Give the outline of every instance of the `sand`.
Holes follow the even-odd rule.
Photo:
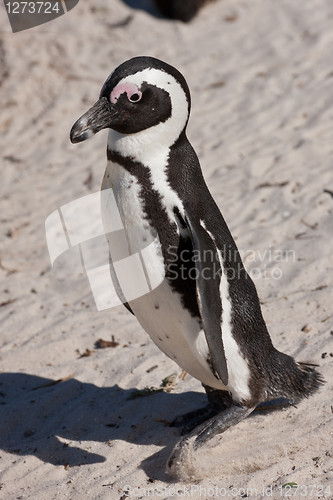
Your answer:
[[[190,25],[164,20],[120,1],[98,3],[85,0],[63,17],[39,27],[13,35],[2,4],[1,8],[1,198],[0,303],[1,499],[113,499],[154,497],[159,498],[283,498],[290,494],[286,482],[300,485],[290,492],[300,498],[333,498],[332,403],[333,322],[332,317],[332,242],[333,84],[333,12],[331,0],[266,1],[219,0],[206,6]],[[266,414],[257,412],[183,463],[176,478],[165,474],[166,460],[179,439],[179,430],[166,425],[178,415],[205,405],[205,395],[199,382],[189,376],[181,379],[181,369],[157,349],[135,320],[122,306],[98,312],[86,276],[72,273],[58,273],[51,267],[43,225],[47,216],[66,203],[99,190],[105,166],[106,130],[92,140],[73,146],[69,140],[69,130],[76,119],[93,104],[106,77],[118,64],[135,55],[151,55],[165,60],[183,72],[191,89],[193,101],[188,135],[199,156],[205,178],[233,234],[257,286],[267,324],[275,346],[302,361],[316,363],[327,382],[316,394],[298,405]],[[145,397],[135,397],[137,391],[149,387],[160,388],[164,378],[176,373],[170,392],[160,391]],[[100,339],[117,341],[118,346],[101,349],[94,344]]]

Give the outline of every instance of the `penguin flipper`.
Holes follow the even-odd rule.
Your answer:
[[[197,219],[186,213],[185,219],[185,223],[190,233],[194,252],[196,256],[195,263],[197,271],[196,288],[199,309],[208,346],[213,366],[224,385],[227,386],[228,382],[228,375],[227,364],[224,349],[221,326],[222,310],[222,305],[220,296],[221,266],[218,254],[218,250],[212,238]]]

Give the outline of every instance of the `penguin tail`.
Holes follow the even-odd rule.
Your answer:
[[[325,383],[323,376],[315,369],[318,365],[302,362],[295,362],[298,370],[298,373],[296,389],[296,394],[300,393],[300,397],[307,397],[311,395],[319,389],[319,387]]]
[[[291,357],[278,351],[278,362],[275,366],[276,369],[273,372],[273,380],[271,379],[270,389],[273,389],[270,395],[284,397],[295,403],[302,399],[310,396],[318,390],[325,382],[324,378],[322,376],[316,369],[316,365],[309,363],[301,362],[297,362]]]

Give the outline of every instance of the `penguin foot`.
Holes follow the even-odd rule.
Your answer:
[[[279,411],[279,410],[293,406],[295,406],[299,403],[299,399],[290,399],[281,397],[281,398],[272,399],[265,401],[261,402],[255,409],[254,411],[256,412],[265,413],[269,413],[275,411]]]
[[[214,417],[220,411],[210,404],[209,404],[204,407],[187,413],[183,415],[177,417],[171,422],[170,427],[182,427],[181,435],[186,435],[194,429],[201,424]]]
[[[181,435],[186,435],[200,425],[224,411],[233,406],[232,398],[229,392],[215,389],[203,384],[205,390],[209,401],[205,407],[192,411],[177,417],[171,422],[170,426],[175,427],[183,427]]]
[[[196,451],[211,440],[215,436],[224,432],[224,431],[240,422],[254,410],[254,406],[250,408],[233,404],[232,406],[210,418],[207,422],[202,423],[189,434],[178,442],[168,460],[167,465],[167,472],[174,476],[178,476],[182,469],[186,470],[189,478],[195,478],[198,472],[196,465]]]
[[[218,434],[224,433],[224,431],[240,422],[254,410],[254,407],[250,408],[243,406],[234,405],[223,412],[218,414],[214,417],[205,425],[200,429],[194,442],[194,449],[195,449],[203,445],[208,441]]]

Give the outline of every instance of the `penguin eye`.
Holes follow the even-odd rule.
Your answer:
[[[140,91],[138,91],[128,96],[128,98],[130,102],[135,103],[141,100],[142,94]]]

